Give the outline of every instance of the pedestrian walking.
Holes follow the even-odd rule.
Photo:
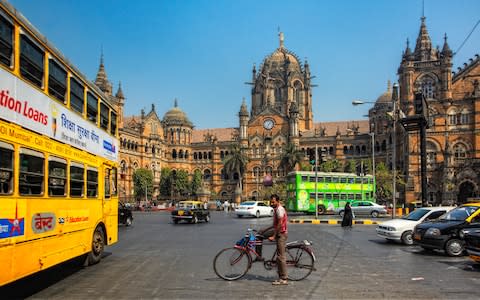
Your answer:
[[[225,213],[228,213],[229,209],[229,205],[230,206],[228,201],[225,200],[223,204]]]
[[[344,229],[346,227],[348,228],[352,228],[353,218],[353,212],[349,202],[348,201],[345,205],[343,217],[341,225]]]
[[[276,241],[277,247],[277,263],[279,279],[272,282],[273,285],[287,285],[288,283],[287,277],[286,258],[286,241],[288,237],[288,232],[287,227],[288,219],[286,211],[284,207],[280,204],[280,200],[278,195],[272,194],[270,198],[271,200],[271,205],[274,209],[273,223],[274,231],[274,235],[268,238],[271,241]]]

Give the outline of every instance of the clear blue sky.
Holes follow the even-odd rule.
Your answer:
[[[315,1],[199,0],[172,1],[82,0],[75,1],[55,0],[11,0],[12,4],[90,79],[94,80],[98,69],[101,47],[103,46],[107,75],[116,90],[120,80],[126,99],[126,114],[139,114],[142,107],[149,111],[153,102],[160,117],[173,106],[173,99],[178,98],[179,104],[197,128],[238,127],[237,114],[244,96],[250,108],[250,87],[243,82],[250,81],[253,63],[259,66],[265,57],[278,47],[278,26],[285,35],[285,46],[304,60],[307,56],[316,87],[313,91],[314,117],[316,122],[362,119],[369,107],[353,107],[350,102],[354,99],[374,100],[386,90],[387,80],[397,81],[396,72],[408,37],[413,49],[419,31],[422,8],[422,0]],[[433,45],[443,46],[443,36],[446,32],[451,49],[455,52],[480,18],[480,0],[425,0],[426,23]],[[454,70],[480,51],[480,25],[454,59]]]

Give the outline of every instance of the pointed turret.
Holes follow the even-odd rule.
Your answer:
[[[123,91],[121,87],[121,82],[119,82],[118,90],[117,91],[115,95],[116,98],[119,99],[120,102],[124,102],[125,99]]]
[[[434,59],[435,51],[432,47],[431,39],[430,39],[425,22],[426,17],[422,16],[421,21],[421,25],[418,37],[417,38],[415,50],[414,55],[416,60],[419,61],[423,61],[432,60]]]
[[[445,32],[444,39],[444,44],[442,50],[442,56],[445,57],[452,57],[453,55],[453,53],[448,44],[447,39],[447,35]]]
[[[108,80],[104,65],[104,61],[103,52],[102,50],[100,61],[100,64],[98,72],[95,80],[95,84],[106,94],[108,95],[112,95],[112,85]]]
[[[406,60],[411,60],[413,59],[412,52],[410,48],[409,41],[409,40],[407,37],[406,43],[406,47],[403,55],[403,59]]]
[[[247,116],[247,118],[249,114],[248,111],[245,99],[244,97],[242,103],[239,113],[239,116]]]

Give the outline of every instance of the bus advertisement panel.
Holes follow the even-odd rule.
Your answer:
[[[102,157],[113,160],[118,160],[118,140],[114,138],[106,132],[100,129],[90,122],[82,118],[82,116],[70,110],[63,105],[53,100],[38,90],[1,68],[0,69],[0,118],[7,120],[40,133],[49,137]]]
[[[287,197],[286,206],[288,210],[293,211],[315,213],[315,201],[318,199],[317,207],[320,214],[333,211],[338,208],[344,206],[346,202],[361,201],[361,200],[374,201],[375,187],[375,182],[373,176],[369,175],[361,176],[351,173],[340,173],[330,172],[332,173],[318,172],[297,171],[287,174]],[[317,190],[317,196],[314,194]],[[317,175],[317,180],[314,176]]]

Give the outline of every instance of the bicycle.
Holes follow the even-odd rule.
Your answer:
[[[276,243],[263,243],[264,237],[259,234],[255,234],[256,230],[248,229],[247,234],[232,247],[227,248],[220,250],[214,259],[213,264],[214,271],[216,275],[225,280],[230,281],[237,280],[243,277],[249,270],[254,262],[263,262],[265,270],[271,270],[277,267],[277,249],[269,260],[265,259],[255,251],[256,245],[276,245]],[[288,272],[288,279],[292,281],[300,281],[308,276],[315,270],[314,265],[316,259],[313,250],[311,241],[303,240],[290,242],[286,244],[286,263]]]

